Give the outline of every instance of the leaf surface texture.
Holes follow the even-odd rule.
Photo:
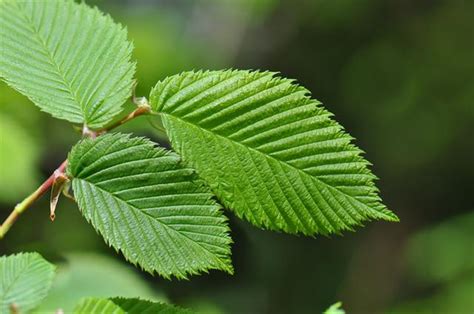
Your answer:
[[[288,79],[276,77],[274,73],[233,70],[223,71],[187,72],[167,78],[157,83],[150,96],[153,109],[162,114],[162,119],[173,147],[209,184],[222,203],[257,226],[294,233],[302,233],[307,235],[337,233],[371,219],[397,220],[396,216],[383,205],[374,184],[375,177],[368,168],[369,163],[361,156],[362,151],[351,143],[352,139],[321,104],[308,96],[309,91]]]
[[[25,313],[35,308],[42,300],[46,295],[51,286],[54,275],[55,267],[44,259],[37,253],[22,253],[14,255],[0,257],[0,313],[10,313],[12,304],[15,304],[16,309],[21,313]]]
[[[232,272],[230,261],[230,240],[226,219],[219,206],[212,198],[212,193],[197,176],[194,170],[182,165],[180,158],[175,154],[157,147],[149,140],[116,133],[101,136],[94,140],[87,138],[75,146],[69,155],[67,173],[72,179],[73,190],[80,209],[85,217],[104,238],[108,244],[121,251],[126,259],[151,273],[155,271],[167,278],[173,275],[179,278],[187,278],[187,274],[194,274],[211,269],[218,269]]]
[[[56,0],[44,1],[25,1],[3,0],[0,4],[0,77],[11,86],[26,96],[44,111],[49,113],[55,117],[77,123],[85,123],[92,128],[102,127],[122,111],[123,102],[130,96],[135,66],[130,60],[132,45],[127,40],[126,30],[96,8],[89,7],[83,3],[78,4],[73,1]]]

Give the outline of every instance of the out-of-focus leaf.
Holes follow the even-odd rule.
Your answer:
[[[435,227],[430,227],[415,234],[408,244],[407,257],[407,267],[412,280],[423,290],[420,297],[403,302],[392,309],[390,313],[398,314],[403,313],[417,313],[421,314],[442,313],[472,313],[474,309],[474,250],[473,245],[474,211],[448,220]]]
[[[444,222],[434,227],[423,230],[417,233],[409,242],[407,255],[408,261],[408,266],[411,274],[424,284],[433,284],[449,282],[469,272],[474,272],[474,246],[473,242],[474,222],[474,212],[470,213],[464,214]]]
[[[51,286],[54,275],[54,271],[55,267],[44,259],[37,253],[21,253],[14,255],[0,257],[0,313],[9,313],[12,308],[21,313],[25,313],[36,307],[46,295]]]
[[[214,0],[215,4],[214,5],[222,6],[222,10],[225,12],[232,12],[236,10],[240,10],[242,15],[251,16],[258,18],[262,18],[272,10],[279,1],[273,0]]]
[[[430,314],[443,313],[470,314],[474,312],[474,274],[471,273],[454,282],[445,285],[430,289],[431,293],[424,293],[421,297],[402,303],[387,311],[387,314]]]
[[[164,297],[154,292],[140,276],[136,273],[132,267],[124,265],[115,259],[100,255],[94,254],[75,253],[66,255],[67,262],[59,264],[57,274],[50,292],[38,309],[38,313],[47,312],[51,312],[59,308],[70,313],[79,300],[86,297],[106,298],[111,296],[130,297],[138,297],[159,301],[165,301]]]
[[[329,307],[323,314],[345,314],[345,312],[342,308],[342,302],[337,302]]]
[[[22,125],[38,126],[42,126],[41,118],[47,115],[40,112],[34,104],[33,104],[26,98],[18,92],[10,87],[4,82],[0,80],[0,113],[4,114]],[[41,134],[36,127],[34,128],[25,128],[23,129],[34,137],[41,138]]]

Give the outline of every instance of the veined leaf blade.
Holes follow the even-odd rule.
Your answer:
[[[145,138],[134,138],[118,133],[104,135],[94,140],[86,138],[73,148],[69,156],[68,174],[72,179],[73,190],[80,209],[85,217],[104,238],[107,243],[123,253],[126,259],[151,273],[157,272],[166,278],[173,276],[181,278],[211,269],[218,269],[231,272],[229,230],[219,205],[213,200],[211,191],[197,177],[194,170],[182,165],[178,155],[157,147]]]
[[[130,60],[133,45],[128,42],[126,29],[116,23],[108,16],[104,15],[96,8],[89,7],[85,4],[67,0],[29,1],[4,0],[0,2],[0,77],[12,87],[25,95],[41,109],[57,118],[64,119],[74,123],[84,123],[93,128],[100,128],[109,122],[122,111],[122,105],[131,94],[135,66]]]
[[[371,219],[397,220],[396,216],[382,204],[374,183],[375,177],[368,168],[369,163],[361,156],[362,151],[351,143],[352,139],[319,102],[308,97],[309,91],[287,79],[276,77],[274,73],[233,70],[225,71],[185,72],[160,81],[151,92],[150,99],[153,109],[161,114],[163,122],[174,149],[206,180],[225,207],[232,209],[238,215],[261,227],[293,233],[303,233],[308,235],[338,233]]]
[[[46,296],[51,286],[53,280],[55,267],[44,259],[37,253],[22,253],[14,255],[0,257],[0,313],[9,313],[13,307],[21,313],[25,313],[35,308]]]
[[[153,302],[136,298],[111,298],[107,299],[91,298],[85,298],[76,307],[74,311],[75,314],[87,314],[91,313],[98,314],[141,314],[145,313],[168,314],[193,314],[193,311],[168,304],[160,302]]]
[[[88,314],[92,313],[97,314],[125,314],[127,313],[112,301],[108,299],[91,298],[87,298],[80,301],[77,305],[74,310],[74,314]]]
[[[191,310],[175,306],[170,304],[159,302],[153,302],[136,298],[128,299],[130,298],[111,298],[110,300],[119,306],[128,313],[133,314],[149,313],[170,314],[191,314],[196,313]]]

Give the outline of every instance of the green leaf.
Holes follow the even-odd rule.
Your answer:
[[[473,246],[474,212],[471,210],[441,222],[437,222],[412,234],[405,244],[405,251],[400,255],[405,257],[406,263],[403,267],[407,280],[416,288],[413,292],[397,302],[387,313],[395,314],[404,313],[431,314],[436,313],[468,313],[474,309],[474,261]]]
[[[0,257],[0,313],[9,313],[12,305],[20,312],[24,313],[36,307],[46,295],[52,283],[55,267],[44,259],[37,253],[21,253],[19,254]]]
[[[122,111],[122,104],[130,96],[135,65],[130,60],[132,45],[126,40],[127,34],[125,29],[114,22],[109,16],[105,16],[96,8],[91,8],[83,3],[79,4],[72,1],[57,0],[45,1],[23,1],[5,0],[0,2],[0,70],[0,76],[11,86],[26,96],[44,111],[50,113],[55,117],[77,123],[84,123],[93,128],[102,127]]]
[[[194,312],[187,309],[180,308],[169,304],[163,303],[156,303],[144,300],[141,300],[136,298],[132,299],[120,298],[112,298],[111,300],[116,304],[120,306],[127,313],[138,314],[142,313],[179,314],[190,314]]]
[[[342,306],[342,302],[337,302],[329,307],[324,313],[325,314],[345,314],[345,311],[341,308]]]
[[[162,114],[162,119],[174,149],[207,181],[222,203],[257,226],[294,233],[314,234],[319,233],[326,234],[352,228],[366,220],[377,219],[396,221],[397,217],[382,204],[373,181],[375,177],[368,168],[369,163],[361,157],[361,150],[351,143],[352,138],[331,118],[332,114],[322,107],[319,102],[308,97],[309,91],[287,79],[275,77],[273,73],[242,71],[227,71],[187,72],[166,79],[158,83],[152,91],[150,97],[153,109]]]
[[[454,217],[440,223],[435,226],[431,226],[420,230],[407,241],[405,256],[406,258],[408,273],[413,276],[411,280],[427,285],[440,285],[452,282],[463,277],[463,274],[474,273],[473,235],[474,225],[474,210]],[[474,281],[473,283],[473,292],[474,290]]]
[[[81,301],[76,307],[73,314],[87,314],[91,313],[98,314],[123,314],[127,313],[112,301],[108,299],[100,299],[88,298]]]
[[[56,273],[55,279],[47,297],[43,300],[37,309],[37,313],[54,313],[59,307],[66,313],[71,313],[78,301],[86,297],[105,298],[112,296],[129,297],[134,297],[139,296],[154,301],[165,301],[164,297],[156,292],[135,270],[131,265],[124,265],[121,261],[111,257],[95,254],[74,253],[65,255],[66,262],[59,264]]]
[[[105,239],[108,244],[121,251],[127,260],[139,265],[145,270],[151,273],[155,271],[167,278],[173,275],[179,278],[187,278],[187,274],[193,274],[210,269],[219,269],[232,272],[230,261],[230,239],[226,219],[217,203],[211,199],[212,195],[210,191],[197,176],[193,170],[182,165],[178,156],[163,149],[155,147],[151,141],[143,138],[134,138],[121,134],[107,134],[94,140],[90,139],[83,140],[73,148],[69,156],[68,174],[72,179],[72,185],[77,202],[84,216]]]
[[[80,302],[75,309],[74,314],[87,314],[91,313],[98,314],[123,314],[127,313],[132,314],[139,314],[146,313],[150,314],[154,313],[161,314],[192,314],[192,311],[163,303],[158,303],[137,299],[114,298],[108,299],[101,299],[87,298]]]

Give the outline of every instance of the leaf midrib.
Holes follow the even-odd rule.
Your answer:
[[[22,268],[11,282],[11,286],[10,284],[4,291],[4,294],[1,296],[0,297],[2,299],[5,301],[9,291],[15,284],[24,274],[23,272],[26,270],[31,263],[31,261],[29,257],[27,264],[26,262],[23,268],[22,266]]]
[[[193,127],[211,134],[212,135],[234,143],[240,146],[253,151],[265,157],[273,160],[277,162],[285,165],[295,170],[299,173],[302,173],[319,182],[324,185],[328,188],[336,191],[352,199],[365,208],[369,211],[375,212],[379,215],[382,215],[389,220],[393,219],[393,218],[382,212],[372,208],[367,205],[356,198],[327,183],[321,179],[308,173],[301,169],[297,168],[290,164],[286,162],[272,156],[264,153],[252,147],[247,146],[237,141],[233,140],[226,136],[218,134],[200,126],[200,125],[193,123],[171,114],[162,111],[158,113],[181,121]],[[169,138],[171,130],[167,129],[166,130]]]
[[[18,10],[24,18],[31,28],[33,34],[36,35],[38,41],[49,60],[50,65],[56,70],[56,74],[62,79],[61,83],[67,90],[70,94],[71,98],[76,104],[82,115],[81,119],[85,122],[87,122],[85,118],[86,116],[83,108],[80,101],[78,99],[76,93],[65,77],[65,71],[61,67],[56,61],[50,51],[45,41],[41,35],[34,22],[30,18],[17,4]]]

